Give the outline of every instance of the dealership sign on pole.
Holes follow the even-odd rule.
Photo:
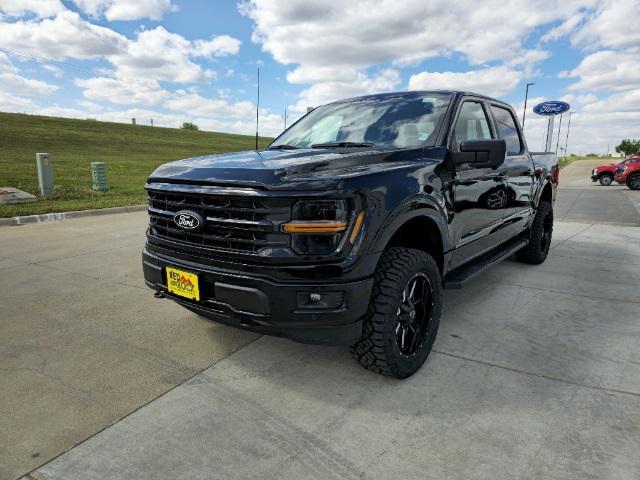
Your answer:
[[[545,151],[551,151],[553,132],[554,119],[556,115],[562,114],[570,109],[570,105],[568,103],[560,101],[546,101],[548,102],[543,102],[533,107],[533,110],[536,114],[549,117],[546,141]]]

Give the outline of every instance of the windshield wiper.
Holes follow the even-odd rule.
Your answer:
[[[360,147],[372,147],[375,145],[370,143],[346,142],[330,142],[326,143],[320,143],[311,145],[311,148],[334,148],[339,147],[337,148]]]
[[[289,150],[298,149],[298,147],[292,145],[284,144],[279,144],[281,145],[277,145],[268,147],[268,150]]]

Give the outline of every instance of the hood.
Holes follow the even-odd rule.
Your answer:
[[[340,189],[340,182],[346,178],[368,174],[378,171],[415,165],[415,161],[424,158],[425,149],[363,149],[345,148],[343,149],[304,149],[291,151],[267,150],[258,152],[251,151],[195,157],[165,164],[157,168],[149,177],[149,182],[185,183],[198,184],[225,184],[266,189]],[[440,148],[432,148],[433,152],[441,155]]]

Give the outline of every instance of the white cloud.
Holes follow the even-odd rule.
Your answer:
[[[34,111],[37,107],[33,100],[15,95],[0,89],[0,110],[10,112],[21,112]]]
[[[341,73],[336,75],[332,80],[327,79],[314,84],[309,88],[302,91],[296,104],[289,108],[294,112],[305,112],[308,107],[313,107],[333,101],[355,96],[371,93],[376,93],[393,90],[400,84],[399,72],[394,69],[387,69],[373,75],[367,75],[354,69],[341,69]],[[300,70],[296,70],[286,77],[293,83],[305,83],[304,79],[310,78],[305,75],[313,75],[319,72],[309,71],[305,73]]]
[[[422,0],[404,0],[400,6],[396,0],[353,0],[347,3],[335,4],[318,0],[248,0],[241,4],[240,11],[254,21],[254,41],[258,42],[281,63],[349,65],[353,67],[363,67],[382,62],[394,61],[402,64],[452,52],[461,52],[473,63],[478,64],[493,60],[507,60],[520,55],[523,50],[523,42],[534,29],[549,22],[565,19],[574,14],[582,4],[594,4],[593,0],[582,1],[540,0],[492,0],[479,3],[471,0],[452,2],[443,0],[426,2]]]
[[[186,120],[196,121],[201,128],[251,134],[255,125],[255,104],[248,101],[230,102],[231,90],[218,87],[219,97],[214,99],[200,95],[195,87],[176,91],[159,82],[178,83],[204,82],[215,78],[215,72],[198,63],[198,59],[211,59],[238,54],[241,41],[228,35],[211,36],[207,39],[187,39],[160,26],[150,29],[142,27],[129,38],[109,28],[94,24],[73,11],[64,9],[46,9],[42,5],[1,0],[3,9],[0,18],[1,47],[20,55],[29,55],[43,59],[42,69],[60,76],[59,64],[47,64],[46,60],[90,59],[107,61],[109,66],[100,65],[93,69],[94,77],[74,79],[74,84],[81,89],[84,98],[71,107],[67,104],[45,106],[26,97],[49,94],[59,87],[21,76],[4,53],[0,53],[0,110],[76,117],[129,122],[131,117],[154,118],[156,125],[177,126]],[[77,0],[76,4],[88,15],[107,19],[159,18],[173,8],[170,1],[125,2],[118,0]],[[277,134],[283,123],[280,116],[263,109],[261,113],[261,134]],[[233,70],[226,68],[227,74],[234,75]],[[85,67],[77,67],[76,75]],[[37,13],[33,4],[41,8]]]
[[[3,0],[0,4],[0,20],[4,17],[19,17],[28,14],[33,14],[37,17],[43,18],[53,16],[61,12],[65,9],[60,0]]]
[[[110,78],[106,77],[95,77],[87,79],[76,79],[74,83],[78,86],[84,89],[82,94],[87,98],[96,101],[107,101],[112,103],[130,105],[135,104],[156,105],[162,102],[167,96],[168,92],[160,87],[160,86],[155,80]]]
[[[584,58],[579,65],[568,74],[569,77],[579,77],[579,81],[570,86],[568,90],[589,89],[597,90],[608,89],[627,89],[640,87],[640,70],[639,66],[640,54],[633,52],[622,52],[607,50],[594,53]]]
[[[581,11],[571,16],[559,25],[558,26],[547,31],[541,38],[541,42],[544,43],[555,41],[572,32],[576,29],[578,25],[582,22],[586,15],[586,11]]]
[[[461,54],[474,66],[497,61],[510,68],[498,67],[505,77],[495,78],[497,85],[490,85],[475,71],[492,74],[494,69],[477,69],[465,75],[425,73],[413,79],[414,85],[426,80],[450,79],[461,83],[481,86],[484,91],[495,94],[505,93],[516,86],[523,73],[518,73],[517,66],[525,74],[532,74],[535,63],[548,57],[548,51],[525,48],[525,40],[536,29],[553,21],[563,21],[575,14],[583,4],[593,4],[595,0],[578,1],[574,0],[491,0],[479,3],[471,0],[447,1],[404,0],[400,5],[396,0],[354,0],[338,4],[317,0],[246,0],[240,4],[240,12],[254,21],[253,39],[279,63],[297,66],[286,76],[290,83],[311,84],[309,88],[303,91],[295,108],[308,104],[316,105],[322,101],[371,92],[373,87],[381,91],[396,87],[397,81],[389,77],[382,78],[366,74],[373,65],[390,64],[398,68],[434,57]],[[449,88],[456,85],[440,85]]]
[[[236,103],[231,103],[224,99],[211,99],[203,97],[197,93],[177,91],[173,96],[163,103],[164,107],[172,110],[188,112],[193,115],[204,117],[226,117],[235,118],[250,117],[255,114],[255,106],[252,102],[244,101]]]
[[[82,11],[91,16],[96,17],[104,17],[110,21],[120,20],[124,21],[128,21],[148,18],[152,20],[161,20],[165,13],[178,11],[178,7],[169,0],[137,0],[133,1],[129,0],[73,0],[73,3],[77,5]]]
[[[209,40],[196,40],[194,43],[193,56],[200,57],[219,57],[223,56],[234,55],[239,52],[241,41],[228,35],[221,35],[219,36],[214,36]]]
[[[572,44],[577,45],[583,45],[589,47],[622,48],[632,48],[635,52],[640,52],[640,31],[637,27],[637,20],[640,16],[640,3],[636,0],[608,0],[600,3],[596,12],[589,16],[585,22],[576,30],[572,37]]]
[[[518,84],[522,77],[522,73],[504,66],[501,66],[463,72],[422,72],[411,76],[409,80],[409,90],[416,90],[451,89],[466,90],[484,94],[491,96],[500,96],[513,90]]]
[[[36,96],[41,96],[53,93],[58,87],[39,80],[24,77],[19,74],[19,70],[10,62],[6,54],[0,51],[0,89],[7,94],[15,95]]]
[[[59,67],[53,64],[48,64],[42,63],[42,68],[47,71],[54,75],[57,78],[61,78],[64,74],[63,70]]]
[[[126,37],[108,28],[92,24],[81,18],[77,13],[69,11],[63,11],[53,18],[47,18],[40,20],[22,20],[11,23],[0,22],[0,36],[3,48],[13,50],[19,53],[59,60],[69,58],[86,59],[97,58],[116,54],[125,49],[128,42]]]
[[[208,40],[199,40],[191,41],[160,26],[153,29],[137,31],[135,38],[130,39],[113,30],[90,23],[74,12],[64,11],[53,18],[21,20],[12,23],[0,22],[0,35],[3,47],[18,53],[58,60],[70,58],[79,59],[106,59],[115,66],[118,76],[122,78],[144,78],[182,83],[206,81],[215,77],[215,72],[204,68],[192,59],[199,57],[226,56],[235,54],[239,51],[240,41],[227,35],[215,36]]]
[[[118,72],[122,77],[133,78],[148,78],[182,83],[201,81],[212,77],[213,73],[207,71],[197,64],[191,61],[189,57],[192,53],[193,47],[192,42],[177,34],[169,32],[162,25],[150,30],[144,30],[138,33],[136,39],[128,42],[126,48],[122,51],[108,58],[117,68]]]

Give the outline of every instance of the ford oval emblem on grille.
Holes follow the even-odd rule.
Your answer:
[[[191,211],[184,210],[176,213],[173,218],[176,225],[185,230],[192,231],[197,231],[201,229],[204,224],[204,220],[201,215]]]

